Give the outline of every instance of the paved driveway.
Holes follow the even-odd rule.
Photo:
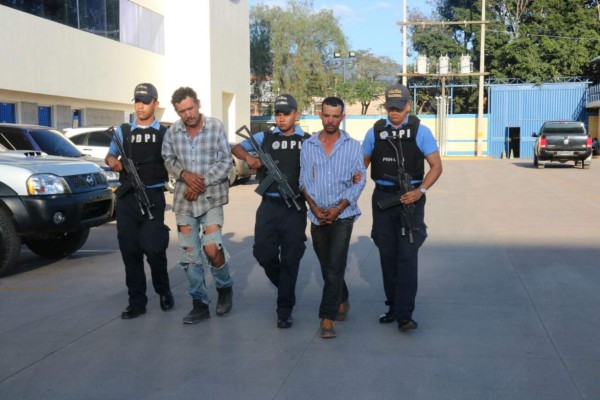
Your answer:
[[[25,251],[21,258],[22,272],[0,280],[0,399],[473,399],[600,399],[600,163],[594,162],[590,171],[554,164],[543,170],[532,169],[530,160],[444,160],[444,175],[428,194],[426,221],[430,225],[428,239],[421,251],[420,285],[415,316],[420,329],[403,335],[392,325],[380,325],[376,319],[385,308],[377,252],[370,239],[370,195],[373,185],[369,184],[360,202],[364,213],[354,227],[347,272],[352,308],[348,321],[337,324],[338,338],[323,341],[318,335],[318,307],[323,280],[309,238],[299,277],[293,329],[280,331],[275,325],[275,292],[252,256],[254,214],[259,200],[252,183],[232,188],[224,230],[234,276],[234,308],[228,317],[214,317],[195,326],[184,326],[180,321],[191,307],[185,275],[174,267],[170,271],[176,302],[174,311],[161,312],[156,295],[152,292],[147,314],[134,320],[122,321],[119,316],[127,300],[114,223],[93,230],[87,245],[74,256],[51,264]],[[173,229],[168,256],[172,266],[177,260],[177,239]],[[209,292],[216,301],[215,285],[209,279]],[[175,227],[173,215],[168,211],[168,225]]]

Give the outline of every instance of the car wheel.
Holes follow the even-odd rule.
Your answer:
[[[20,252],[21,240],[17,233],[10,217],[4,210],[0,209],[0,276],[7,274],[15,265]]]
[[[534,167],[538,167],[538,159],[536,155],[534,153],[533,162]]]
[[[236,182],[238,178],[238,175],[236,165],[234,160],[232,160],[232,166],[229,173],[229,178],[228,176],[230,186],[233,186]]]
[[[174,193],[175,189],[176,181],[176,179],[170,175],[169,175],[168,179],[165,183],[165,185],[166,189],[171,193]]]
[[[67,233],[57,238],[43,239],[28,239],[25,244],[33,252],[43,257],[52,258],[60,258],[74,253],[84,245],[89,235],[90,229],[89,228],[81,230]]]
[[[545,162],[538,160],[540,159],[536,157],[534,163],[537,167],[539,169],[543,169],[545,166]]]

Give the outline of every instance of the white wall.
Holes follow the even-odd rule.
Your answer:
[[[163,56],[124,44],[6,7],[0,5],[0,47],[2,51],[2,72],[0,76],[0,88],[20,92],[57,96],[65,98],[92,99],[102,102],[130,104],[135,85],[142,81],[155,81],[160,91],[165,74]]]
[[[165,41],[167,70],[172,71],[166,78],[166,85],[171,93],[180,86],[190,86],[197,92],[201,102],[201,112],[224,121],[230,140],[235,140],[234,132],[239,126],[250,123],[249,50],[249,7],[248,0],[211,0],[207,1],[179,0],[167,2],[165,22]],[[170,104],[163,118],[170,121],[179,119]],[[224,109],[224,104],[229,105],[229,109]],[[184,8],[180,3],[187,3]]]
[[[131,0],[138,4],[164,16],[165,36],[165,56],[79,30],[0,5],[0,48],[2,52],[2,72],[0,76],[0,102],[29,102],[44,105],[60,105],[74,108],[91,108],[121,110],[124,116],[133,112],[132,96],[135,85],[141,82],[151,82],[157,86],[161,107],[159,115],[163,121],[171,122],[178,119],[170,103],[172,92],[180,86],[190,86],[196,90],[202,103],[202,112],[228,122],[230,139],[235,138],[233,131],[241,125],[250,123],[249,50],[249,0]]]

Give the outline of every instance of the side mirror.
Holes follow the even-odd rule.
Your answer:
[[[537,137],[538,136],[536,132],[533,132],[532,135],[532,137]]]

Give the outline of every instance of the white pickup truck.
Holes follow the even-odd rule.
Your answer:
[[[101,168],[91,162],[81,161],[70,158],[51,156],[39,151],[8,151],[0,145],[0,275],[4,275],[15,267],[22,243],[26,245],[30,250],[43,257],[58,258],[75,252],[83,246],[88,237],[90,228],[101,225],[109,220],[112,214],[114,205],[114,195]]]

